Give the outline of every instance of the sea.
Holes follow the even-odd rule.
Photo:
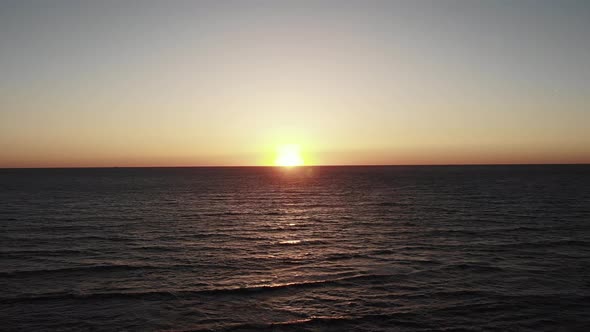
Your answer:
[[[255,167],[14,169],[0,169],[0,331],[590,331],[590,165],[499,165],[491,166]]]

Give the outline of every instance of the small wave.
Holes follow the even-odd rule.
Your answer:
[[[170,246],[154,245],[145,245],[141,246],[137,246],[132,248],[134,250],[149,251],[164,252],[162,251],[170,252],[182,251],[182,248]]]
[[[220,332],[243,331],[280,331],[284,330],[289,331],[306,331],[341,330],[345,331],[356,330],[366,330],[359,327],[368,322],[373,323],[380,322],[380,325],[388,329],[392,326],[400,326],[418,328],[423,328],[428,326],[415,322],[415,315],[406,313],[392,313],[390,314],[370,314],[358,316],[354,315],[313,316],[297,319],[273,322],[250,322],[231,324],[217,328],[193,328],[178,330],[167,330],[170,332],[198,332],[215,331]]]
[[[311,244],[316,245],[329,244],[329,242],[325,240],[315,239],[293,239],[289,240],[283,240],[275,242],[276,244],[283,245],[299,245],[306,244],[310,245]]]
[[[269,292],[273,292],[287,290],[292,290],[331,286],[344,282],[355,282],[372,280],[383,277],[382,275],[359,275],[347,277],[321,280],[315,280],[300,282],[281,283],[256,285],[241,287],[217,288],[194,290],[176,290],[131,292],[82,293],[52,293],[28,295],[11,298],[4,298],[0,299],[0,303],[9,303],[47,301],[70,299],[75,300],[81,299],[88,300],[94,299],[98,300],[118,298],[138,298],[146,300],[168,300],[198,296],[232,294],[236,295],[241,294],[263,294]]]
[[[69,249],[47,250],[43,250],[34,249],[30,250],[8,250],[3,252],[3,254],[8,255],[12,255],[16,256],[23,255],[47,255],[45,256],[51,255],[74,254],[81,254],[86,253],[93,252],[93,250],[85,249]]]
[[[373,204],[376,206],[389,207],[404,207],[412,205],[410,204],[412,203],[400,202],[381,202]]]
[[[240,212],[234,212],[229,211],[225,212],[207,212],[200,214],[203,216],[231,216],[244,215],[248,213]]]
[[[354,318],[345,316],[311,316],[313,317],[284,321],[260,323],[249,323],[237,324],[225,327],[218,331],[268,331],[266,330],[274,331],[278,328],[294,328],[298,330],[305,329],[306,326],[311,325],[332,326],[349,322],[354,320]]]
[[[299,244],[303,241],[299,240],[283,240],[285,241],[280,241],[279,244],[284,245],[294,245]]]
[[[272,212],[267,212],[260,215],[266,215],[270,216],[283,215],[286,213],[282,212],[270,211]]]
[[[129,271],[136,270],[148,270],[165,269],[183,267],[192,267],[192,265],[179,265],[163,266],[141,265],[95,265],[89,266],[72,267],[53,269],[27,270],[4,272],[0,272],[0,277],[11,278],[17,277],[17,278],[29,276],[33,276],[37,277],[49,274],[72,273],[81,273],[104,272]]]
[[[560,246],[564,245],[573,246],[581,246],[586,248],[590,247],[590,242],[586,241],[579,240],[565,239],[561,239],[559,240],[554,240],[542,241],[530,243],[528,244],[534,244],[542,246]]]
[[[364,259],[373,258],[370,256],[365,254],[357,253],[333,253],[335,254],[330,254],[325,257],[324,259],[331,262],[334,261],[344,260],[357,259]]]
[[[49,235],[45,234],[42,236],[33,235],[29,234],[7,235],[3,235],[2,237],[8,240],[13,241],[24,241],[33,239],[38,242],[45,241],[50,241],[59,240],[64,242],[69,241],[75,243],[84,243],[90,240],[97,240],[107,242],[132,242],[137,239],[131,237],[113,236],[108,236],[89,234],[74,234],[58,234],[53,235]]]
[[[462,263],[457,263],[455,264],[450,264],[442,266],[438,269],[434,270],[420,271],[425,273],[438,272],[456,272],[467,273],[465,272],[472,273],[490,273],[501,272],[505,271],[505,269],[497,266],[484,264]]]
[[[524,248],[531,248],[548,247],[571,246],[575,246],[587,248],[590,247],[590,242],[586,241],[579,240],[565,239],[561,239],[557,240],[546,240],[530,242],[509,243],[505,244],[494,245],[498,247],[517,248],[519,249]]]

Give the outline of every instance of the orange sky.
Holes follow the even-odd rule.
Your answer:
[[[386,164],[590,163],[590,26],[589,8],[582,3],[570,3],[557,7],[549,3],[399,2],[256,2],[193,2],[112,4],[110,2],[0,5],[0,32],[3,53],[0,66],[0,167],[272,165],[278,147],[284,144],[299,144],[306,164],[352,165]]]

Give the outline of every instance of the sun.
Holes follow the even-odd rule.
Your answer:
[[[301,149],[298,144],[285,144],[287,145],[282,145],[277,148],[277,157],[275,160],[275,165],[280,166],[287,167],[300,166],[304,164],[304,161],[300,154]]]

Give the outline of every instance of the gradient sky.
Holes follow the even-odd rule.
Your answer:
[[[583,163],[590,163],[590,1],[476,1],[102,1],[54,1],[0,0],[0,167],[219,165],[259,165],[272,163],[277,144],[300,143],[307,164]]]

